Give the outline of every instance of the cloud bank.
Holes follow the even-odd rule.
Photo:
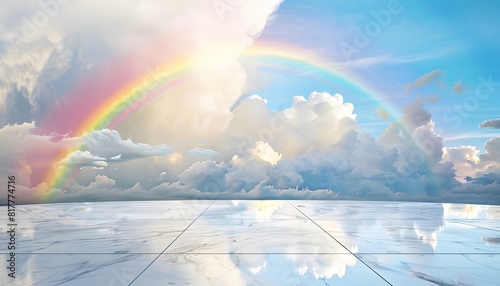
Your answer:
[[[243,98],[248,86],[247,74],[238,58],[271,21],[281,1],[228,1],[225,6],[216,1],[108,1],[95,10],[95,4],[81,0],[66,2],[53,0],[49,11],[40,2],[14,3],[0,13],[0,54],[0,139],[3,145],[0,155],[2,174],[16,174],[19,195],[17,202],[181,199],[354,199],[451,201],[499,203],[500,137],[486,141],[483,154],[470,145],[443,149],[443,138],[436,131],[432,115],[418,99],[404,107],[401,119],[391,122],[380,136],[374,137],[360,128],[354,106],[340,94],[320,90],[294,96],[287,108],[269,108],[265,99],[256,94]],[[80,112],[134,81],[159,70],[176,68],[167,65],[177,59],[183,59],[180,84],[162,92],[120,123],[115,130],[103,129],[76,135],[82,121],[90,119]],[[444,70],[434,70],[407,84],[404,88],[407,93],[435,82],[441,87]],[[73,175],[65,177],[65,183],[52,188],[47,178],[51,172],[60,173],[65,169]],[[384,121],[390,117],[386,111],[378,108],[377,113]],[[495,128],[496,120],[488,120],[480,126]],[[0,183],[6,185],[5,176],[1,176]]]
[[[27,124],[4,127],[1,134],[8,136],[23,131],[23,140],[43,141],[47,144],[85,144],[85,148],[71,153],[61,165],[83,167],[81,174],[94,179],[86,182],[77,178],[68,178],[71,188],[47,190],[44,183],[36,186],[22,185],[27,203],[49,194],[52,201],[155,199],[355,199],[398,200],[490,202],[498,201],[500,138],[489,140],[482,155],[472,146],[443,148],[441,136],[435,133],[431,115],[420,102],[415,101],[406,107],[400,122],[392,122],[378,139],[361,131],[356,122],[353,106],[344,102],[342,95],[312,92],[307,98],[296,97],[290,107],[280,111],[271,112],[263,99],[255,96],[245,98],[234,111],[234,117],[228,129],[216,139],[205,142],[206,148],[197,147],[180,152],[170,147],[134,143],[129,139],[123,140],[117,131],[107,130],[92,132],[81,138],[66,138],[53,143],[49,137],[30,134],[33,126]],[[127,177],[134,176],[132,170],[140,175],[126,185]],[[245,128],[235,128],[240,122],[245,122]],[[261,114],[262,121],[255,120],[255,114]],[[180,154],[176,160],[170,160],[171,155]],[[296,118],[304,118],[307,125],[301,123]],[[208,159],[198,158],[204,155],[211,155]],[[140,169],[141,164],[150,168]]]

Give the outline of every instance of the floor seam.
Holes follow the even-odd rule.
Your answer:
[[[260,255],[264,254],[281,255],[291,254],[302,255],[314,254],[323,255],[344,255],[347,253],[331,252],[172,252],[167,254],[177,255],[181,254],[206,255],[228,254],[241,255]],[[444,253],[426,252],[408,252],[410,253],[402,252],[358,252],[357,255],[500,255],[500,252],[475,252],[471,253],[463,252],[448,252]],[[163,252],[159,253],[157,252],[153,253],[149,252],[129,252],[125,253],[15,253],[22,255],[155,255],[164,254]],[[10,253],[1,253],[0,254],[6,255]]]
[[[308,219],[318,227],[335,241],[339,244],[345,249],[358,260],[371,270],[374,273],[388,284],[392,286],[393,286],[390,282],[366,263],[359,257],[354,253],[350,251],[350,250],[334,237],[308,216],[291,203],[288,200],[287,202],[304,216]]]
[[[129,286],[133,284],[158,258],[160,258],[163,254],[179,237],[193,224],[198,220],[198,218],[202,216],[215,202],[216,201],[212,201],[212,203],[202,212],[179,234],[173,241],[169,243],[167,247],[159,254],[155,258],[155,259],[142,270],[129,284]]]

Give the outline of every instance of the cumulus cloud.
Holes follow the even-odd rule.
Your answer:
[[[479,124],[479,128],[487,128],[500,129],[500,118],[496,119],[493,119],[487,120]]]
[[[73,187],[65,190],[64,197],[78,200],[85,198],[95,198],[99,192],[96,187],[106,183],[106,195],[116,199],[146,198],[217,198],[221,199],[278,198],[324,199],[335,198],[364,198],[404,200],[459,200],[475,186],[479,186],[485,195],[476,198],[491,197],[495,192],[484,189],[497,185],[496,177],[499,148],[496,140],[487,141],[484,154],[479,154],[473,147],[443,148],[442,139],[435,131],[431,116],[420,102],[416,101],[407,106],[400,121],[391,123],[382,135],[377,139],[359,130],[356,124],[342,125],[342,120],[356,121],[349,104],[344,103],[340,95],[314,93],[307,99],[298,97],[287,112],[269,112],[264,100],[255,96],[244,100],[234,111],[236,122],[244,122],[248,128],[230,128],[216,141],[207,141],[207,147],[197,151],[220,150],[216,160],[197,161],[191,156],[184,157],[178,152],[167,154],[170,150],[165,146],[152,146],[121,139],[117,131],[103,130],[90,133],[83,137],[59,140],[57,144],[63,143],[87,147],[69,155],[62,163],[69,165],[85,165],[105,168],[101,170],[88,170],[87,176],[94,173],[96,180],[85,183],[72,180]],[[296,116],[304,118],[310,125],[326,132],[335,139],[314,136],[308,140],[300,140],[306,126],[297,120]],[[131,170],[145,169],[152,165],[157,171],[157,178],[152,183],[144,179],[145,175],[132,176]],[[287,150],[286,143],[300,145],[303,152],[297,154],[289,153],[285,156],[280,150]],[[126,161],[140,156],[147,156],[142,169],[137,164],[127,165]],[[328,126],[322,123],[322,109],[341,110],[336,115],[326,114]],[[110,163],[124,161],[120,169],[109,168]],[[151,160],[162,153],[168,155],[162,160]],[[263,130],[273,132],[259,138],[259,132]],[[18,127],[31,137],[25,124]],[[473,180],[466,181],[476,170],[480,170]],[[143,181],[134,184],[130,176]],[[253,116],[256,120],[248,120],[246,116]],[[461,185],[456,178],[466,182]],[[55,188],[54,193],[64,192]],[[228,149],[219,146],[234,146]],[[262,116],[255,117],[253,111]]]
[[[289,108],[273,112],[269,110],[264,99],[256,96],[245,98],[233,111],[233,117],[226,131],[211,143],[226,149],[222,154],[227,153],[226,160],[230,159],[233,154],[242,155],[257,141],[268,143],[275,151],[281,154],[283,159],[288,158],[318,150],[325,151],[333,144],[339,140],[341,136],[350,130],[359,130],[359,126],[355,120],[356,116],[353,112],[353,107],[351,103],[345,102],[342,96],[338,94],[332,95],[326,92],[313,92],[306,97],[297,95]]]
[[[179,57],[194,63],[184,70],[185,78],[189,78],[189,86],[179,86],[155,100],[157,104],[146,107],[140,112],[158,115],[146,122],[140,113],[124,123],[119,131],[152,144],[177,143],[189,139],[223,131],[231,118],[230,108],[240,96],[246,85],[246,73],[236,59],[262,31],[282,0],[264,1],[232,1],[219,10],[212,0],[195,1],[110,1],[100,4],[98,9],[92,4],[82,0],[74,0],[63,4],[53,0],[49,11],[42,2],[12,3],[2,9],[0,19],[5,25],[1,27],[0,72],[0,108],[2,116],[0,123],[18,123],[46,118],[47,112],[57,112],[68,117],[82,106],[72,106],[67,97],[79,92],[78,84],[87,77],[90,82],[82,84],[92,87],[92,93],[86,92],[81,96],[99,99],[139,78],[145,78],[150,74],[178,63]],[[44,124],[62,134],[75,131],[60,120],[50,120]],[[12,108],[4,109],[7,104]]]
[[[118,131],[106,130],[96,131],[77,138],[61,138],[52,142],[50,137],[30,134],[34,124],[8,126],[0,130],[0,134],[22,138],[23,142],[44,142],[49,151],[54,144],[82,148],[68,155],[61,163],[71,166],[88,166],[105,169],[81,171],[86,177],[93,176],[95,180],[87,181],[77,177],[69,179],[69,189],[53,189],[54,200],[63,197],[67,200],[98,199],[99,194],[104,194],[97,188],[106,189],[106,197],[110,199],[186,199],[190,198],[223,199],[311,199],[356,198],[398,200],[464,201],[473,198],[477,203],[497,198],[499,165],[499,138],[487,141],[483,155],[473,147],[443,148],[441,136],[435,132],[431,116],[420,101],[414,101],[405,108],[401,120],[391,123],[378,139],[359,130],[351,105],[344,102],[342,96],[323,93],[313,93],[307,98],[296,98],[290,107],[280,111],[270,112],[262,98],[255,96],[245,99],[234,110],[234,120],[226,131],[215,140],[206,141],[207,148],[189,149],[206,154],[215,149],[220,153],[215,158],[201,161],[196,157],[183,155],[177,151],[172,153],[168,147],[134,143],[129,139],[123,140]],[[325,132],[324,136],[312,136],[313,132],[307,128]],[[301,152],[289,152],[290,145]],[[305,126],[298,118],[310,123]],[[337,114],[325,114],[325,109]],[[39,185],[30,188],[43,188],[47,186]],[[154,173],[157,179],[149,180]],[[144,158],[130,163],[135,158]]]
[[[255,154],[255,147],[260,145],[263,153],[266,148],[274,157],[278,156],[277,148],[279,141],[272,140],[269,142],[259,141],[244,146],[244,151],[225,162],[208,161],[195,163],[180,175],[180,186],[193,189],[204,190],[212,196],[216,194],[223,197],[231,193],[249,197],[257,192],[275,198],[277,190],[286,190],[292,197],[293,189],[307,197],[314,197],[322,195],[328,197],[373,197],[399,199],[439,197],[442,189],[450,189],[460,184],[454,180],[455,174],[451,163],[441,163],[442,151],[442,138],[434,132],[434,126],[422,105],[417,102],[409,106],[403,119],[410,130],[405,130],[407,137],[400,137],[402,127],[396,124],[385,132],[382,140],[378,140],[353,128],[341,133],[338,139],[329,143],[325,149],[315,148],[315,141],[302,142],[310,151],[297,156],[284,156],[274,164],[270,164]],[[286,120],[295,118],[288,113],[281,126],[279,137],[295,132],[300,132],[300,122],[293,123]],[[265,107],[265,103],[254,98],[243,102],[239,108],[249,107],[260,108]],[[314,114],[309,113],[312,107],[300,111],[309,115],[309,121],[314,122]],[[331,128],[330,133],[334,136],[336,128]],[[302,103],[306,100],[301,98],[297,99]]]
[[[485,150],[484,154],[479,155],[480,163],[481,166],[487,171],[500,171],[500,137],[496,137],[487,141],[485,144]]]
[[[409,125],[407,126],[412,129],[426,124],[430,122],[431,118],[431,113],[425,109],[423,104],[420,101],[416,100],[404,107],[403,111],[402,120],[403,124]]]
[[[444,76],[445,72],[446,71],[440,70],[434,70],[422,76],[416,80],[412,82],[408,83],[404,85],[404,89],[407,94],[412,90],[415,90],[420,88],[430,83],[435,82],[439,85],[442,86],[444,83],[438,80]]]
[[[167,140],[170,144],[174,144],[185,141],[194,141],[211,139],[220,135],[226,130],[232,119],[233,115],[231,109],[245,90],[247,86],[247,75],[238,58],[243,51],[253,42],[253,38],[260,34],[272,13],[277,7],[281,0],[272,1],[242,1],[237,5],[224,12],[224,17],[219,17],[220,13],[213,11],[213,1],[207,1],[206,6],[195,13],[180,17],[170,28],[175,35],[183,35],[180,40],[184,42],[189,51],[190,55],[195,55],[196,62],[204,64],[193,64],[186,72],[189,83],[183,84],[174,88],[169,92],[156,99],[157,105],[149,104],[134,114],[121,125],[120,129],[129,133],[134,137],[144,138],[152,144],[158,144]],[[146,119],[146,114],[155,114],[155,119]],[[156,131],[162,129],[161,134]]]
[[[466,177],[474,177],[478,169],[479,157],[478,158],[479,150],[474,146],[461,146],[457,147],[450,147],[444,148],[444,152],[442,160],[445,162],[452,162],[456,171],[456,176],[460,181],[464,182]]]
[[[346,117],[348,118],[355,119],[357,115],[353,114],[354,106],[350,103],[344,103],[343,97],[339,94],[331,95],[325,92],[314,92],[309,95],[308,99],[306,99],[302,96],[295,96],[291,107],[283,111],[293,126],[307,125],[314,121],[322,122],[327,121],[337,123],[342,119]]]
[[[170,153],[170,148],[165,145],[152,146],[148,144],[134,143],[129,139],[123,140],[117,131],[104,129],[99,131],[95,131],[80,137],[58,137],[40,135],[36,134],[36,127],[34,123],[22,123],[24,124],[7,125],[0,129],[0,137],[5,147],[0,152],[0,157],[5,163],[0,168],[3,174],[12,173],[18,174],[18,183],[28,186],[37,185],[43,182],[49,171],[54,168],[69,168],[90,166],[99,168],[108,166],[111,162],[116,163],[130,161],[136,159],[164,155]]]
[[[306,143],[315,149],[320,150],[325,150],[342,137],[347,132],[352,129],[359,130],[356,121],[355,123],[356,114],[353,113],[354,107],[351,103],[345,102],[343,98],[340,94],[331,95],[325,92],[312,92],[307,99],[301,96],[294,96],[292,106],[284,110],[283,112],[292,127],[295,134],[304,140],[308,141],[313,144]]]
[[[457,174],[464,175],[464,183],[451,190],[452,197],[448,198],[451,201],[455,200],[462,201],[479,201],[488,204],[494,203],[496,204],[500,202],[500,137],[488,140],[485,144],[485,153],[479,154],[475,147],[465,146],[453,149],[449,148],[445,148],[445,154],[449,154],[444,157],[444,159],[452,161],[455,165],[457,169]]]
[[[275,152],[269,144],[269,143],[261,141],[257,141],[253,147],[250,152],[255,158],[260,159],[269,163],[273,165],[276,165],[278,161],[282,159],[282,154]]]

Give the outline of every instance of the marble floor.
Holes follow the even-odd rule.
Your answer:
[[[6,207],[0,207],[0,285],[267,285],[499,285],[500,277],[500,206],[423,203],[350,201],[157,201],[153,202],[123,202],[21,205],[16,208],[16,279],[8,278],[7,261],[9,257]]]

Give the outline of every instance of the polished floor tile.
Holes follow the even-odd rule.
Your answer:
[[[381,275],[389,282],[393,285],[424,285],[428,286],[443,285],[475,285],[479,286],[484,285],[498,285],[500,265],[500,254],[414,254],[410,255],[406,254],[364,254],[359,256],[364,262]]]
[[[5,285],[482,285],[498,285],[500,266],[500,206],[423,203],[343,201],[234,201],[181,201],[85,203],[36,205],[18,206],[16,220],[16,279],[8,280]],[[0,276],[7,277],[8,240],[5,207],[0,207],[4,217],[0,222]]]
[[[91,220],[57,220],[51,221],[18,222],[17,246],[18,252],[25,253],[161,253],[192,221],[190,220]]]
[[[299,220],[270,220],[240,219],[236,220],[220,219],[205,219],[201,217],[168,248],[167,253],[342,253],[350,253],[346,249],[308,219]]]
[[[257,285],[275,286],[291,285],[388,285],[383,279],[350,254],[179,254],[175,255],[169,254],[164,254],[135,281],[134,285],[218,285],[222,286],[229,285],[234,286]]]
[[[345,201],[347,202],[337,201],[324,201],[320,202],[316,201],[291,201],[290,203],[302,213],[313,220],[320,219],[350,219],[354,220],[365,219],[432,219],[422,214],[405,211],[398,205],[383,206],[375,202]]]
[[[495,231],[450,221],[438,220],[360,220],[355,223],[351,220],[314,220],[317,224],[343,244],[357,244],[360,253],[500,253],[499,243],[500,239],[500,233]]]
[[[130,254],[18,254],[16,257],[16,278],[7,277],[8,271],[6,264],[7,255],[0,253],[0,285],[7,285],[26,286],[33,285],[42,286],[65,285],[98,285],[121,286],[129,285],[137,275],[153,261],[156,255],[144,254],[146,255]]]
[[[292,220],[301,219],[307,219],[303,214],[286,201],[266,200],[268,201],[242,200],[235,200],[229,201],[224,200],[220,201],[215,201],[203,214],[201,218],[218,219],[229,219],[233,220],[242,219],[251,219],[263,221],[273,219],[294,219]]]
[[[183,201],[163,201],[111,202],[79,203],[50,204],[24,205],[16,206],[16,220],[20,221],[27,220],[55,220],[60,219],[64,220],[71,219],[80,219],[84,218],[88,220],[93,219],[194,219],[210,205],[213,201],[193,200],[187,200]],[[7,217],[3,207],[0,207],[0,221],[6,221]]]

